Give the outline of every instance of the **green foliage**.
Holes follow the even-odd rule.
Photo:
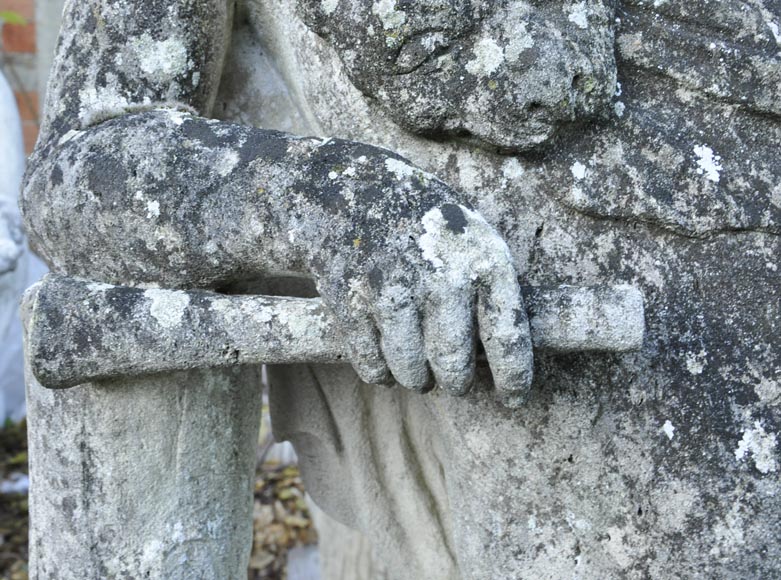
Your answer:
[[[0,24],[25,25],[27,24],[27,20],[19,14],[13,11],[0,11]]]

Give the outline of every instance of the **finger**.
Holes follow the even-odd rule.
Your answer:
[[[389,294],[379,300],[375,316],[380,330],[382,351],[392,374],[398,383],[405,387],[413,390],[422,391],[430,386],[430,376],[426,360],[421,318],[416,306],[406,289],[395,287],[390,289]]]
[[[438,291],[429,298],[424,318],[424,334],[426,353],[437,384],[451,394],[458,396],[466,394],[471,388],[474,381],[475,365],[474,308],[474,295],[471,287],[462,290],[448,291]]]
[[[381,350],[380,336],[373,319],[368,313],[343,314],[339,325],[342,337],[345,341],[352,366],[362,381],[371,384],[386,384],[392,381],[391,374]]]
[[[505,266],[495,266],[479,293],[478,308],[478,320],[480,336],[491,368],[499,398],[507,407],[518,407],[524,404],[530,390],[533,374],[533,360],[531,339],[527,315],[515,271],[509,263]]]
[[[369,307],[367,289],[361,285],[349,286],[344,283],[346,278],[336,267],[331,273],[331,278],[318,280],[318,291],[327,306],[334,315],[339,333],[346,348],[349,359],[355,371],[363,382],[371,384],[389,384],[392,380],[390,371],[382,354],[379,333]]]

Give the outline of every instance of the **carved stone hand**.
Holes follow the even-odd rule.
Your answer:
[[[527,318],[509,250],[493,228],[477,213],[455,203],[458,196],[440,181],[387,151],[339,140],[329,140],[290,169],[301,176],[292,189],[304,198],[293,218],[288,217],[287,236],[306,259],[309,271],[315,276],[320,294],[339,320],[356,369],[365,382],[387,382],[390,373],[402,386],[422,390],[430,384],[429,365],[438,384],[454,394],[466,394],[473,380],[475,357],[475,306],[480,333],[500,392],[511,393],[517,403],[527,391],[532,377],[531,348]]]
[[[66,12],[66,32],[50,96],[58,106],[49,108],[21,204],[35,244],[56,271],[112,283],[155,285],[172,288],[223,288],[239,281],[292,272],[313,277],[326,306],[331,309],[350,348],[353,364],[365,382],[385,382],[392,377],[405,387],[422,390],[430,385],[429,364],[439,384],[457,395],[467,392],[473,379],[476,333],[478,327],[499,389],[508,404],[518,404],[528,390],[532,375],[530,334],[520,289],[507,246],[479,214],[458,205],[458,196],[443,183],[386,150],[343,140],[305,138],[205,119],[218,78],[224,30],[218,15],[228,16],[227,4],[215,0],[192,14],[184,5],[159,6],[160,17],[181,28],[176,33],[136,17],[131,0],[112,0],[96,9],[103,15],[96,28],[92,8],[72,3]],[[81,30],[90,38],[103,39],[97,52],[77,33]],[[171,54],[163,65],[151,57],[161,51]],[[145,3],[145,16],[157,11]]]
[[[346,141],[306,139],[198,118],[182,112],[160,110],[121,117],[72,136],[30,176],[27,197],[43,195],[75,207],[93,227],[70,232],[65,224],[73,218],[57,204],[39,204],[34,221],[41,251],[70,273],[115,282],[156,283],[171,287],[217,288],[241,279],[290,272],[313,276],[322,297],[339,322],[359,375],[368,383],[386,382],[392,377],[408,388],[423,389],[430,384],[429,364],[439,384],[457,395],[467,392],[473,379],[475,355],[475,307],[480,331],[500,391],[512,393],[516,403],[531,382],[531,345],[525,311],[509,250],[492,227],[474,211],[456,204],[457,195],[440,181],[385,150]]]

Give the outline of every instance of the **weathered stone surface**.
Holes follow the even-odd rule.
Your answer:
[[[261,397],[259,367],[221,370],[189,371],[136,380],[130,378],[81,387],[70,391],[54,391],[41,387],[27,369],[30,473],[30,577],[41,580],[101,580],[107,578],[169,578],[175,580],[194,580],[206,578],[240,578],[246,574],[252,539],[252,492]],[[29,318],[30,300],[23,306]]]
[[[94,381],[166,372],[250,364],[335,363],[347,361],[347,349],[339,334],[337,322],[319,299],[255,296],[231,296],[208,292],[129,288],[52,275],[34,287],[27,341],[31,367],[36,379],[48,388],[67,388]],[[634,287],[576,288],[525,289],[524,298],[529,310],[532,343],[538,348],[562,352],[591,351],[626,352],[641,348],[644,334],[644,315],[642,297]]]
[[[512,268],[531,286],[633,284],[645,295],[648,337],[640,353],[540,355],[535,358],[535,382],[525,407],[512,411],[494,405],[494,389],[510,367],[478,368],[476,384],[464,399],[368,386],[346,365],[275,368],[272,408],[277,436],[295,442],[307,485],[318,504],[343,522],[363,530],[398,578],[772,578],[779,575],[781,510],[778,455],[781,301],[778,181],[778,29],[781,12],[776,2],[471,2],[335,1],[293,3],[250,1],[242,8],[230,54],[250,50],[258,33],[266,64],[242,69],[256,75],[275,68],[290,92],[264,92],[277,108],[245,113],[242,122],[348,141],[300,139],[148,108],[195,108],[204,115],[216,93],[216,116],[241,115],[225,101],[248,102],[264,81],[227,73],[221,91],[200,40],[193,40],[193,66],[212,71],[195,89],[191,69],[167,82],[135,78],[133,43],[112,44],[112,28],[98,28],[91,47],[75,31],[90,23],[88,10],[73,6],[59,76],[61,108],[49,117],[53,135],[78,117],[84,133],[48,140],[31,175],[28,201],[47,213],[36,225],[41,246],[61,271],[113,282],[221,289],[238,275],[231,260],[251,264],[243,289],[273,264],[313,275],[327,304],[337,312],[344,303],[322,273],[369,282],[376,254],[401,260],[399,270],[382,261],[383,283],[404,290],[437,280],[436,261],[444,256],[496,256],[503,238]],[[422,384],[420,336],[395,318],[384,349],[353,319],[363,377],[384,375],[382,355],[404,353],[389,366],[407,387]],[[286,143],[284,160],[270,146],[251,150],[256,163],[219,177],[223,151],[255,135],[261,144]],[[140,22],[117,0],[103,3],[125,17],[118,36],[144,37]],[[473,362],[466,348],[452,365],[451,391],[463,386]],[[151,8],[155,42],[166,42],[174,28],[168,15]],[[530,42],[492,26],[517,17],[527,19]],[[126,234],[120,257],[92,249],[117,231]],[[494,251],[463,243],[461,228],[486,233]],[[529,363],[529,345],[517,336],[511,341],[516,370]],[[196,244],[217,241],[227,278]],[[281,179],[266,187],[249,220],[245,203],[270,174]],[[404,241],[409,234],[425,240],[431,268],[420,269],[420,245]],[[103,92],[96,108],[77,89],[86,81]],[[439,292],[438,311],[451,312],[450,293]],[[93,126],[89,123],[125,110],[136,113]],[[381,293],[364,302],[391,313]],[[270,229],[246,239],[255,222]],[[57,228],[74,231],[81,238],[64,240]],[[523,384],[532,374],[524,371],[508,383]],[[516,49],[523,68],[506,64]],[[128,76],[110,76],[117,66],[128,67]],[[370,163],[365,174],[356,162],[363,154]],[[320,255],[292,252],[299,243]],[[446,85],[448,69],[457,73],[451,88]],[[569,88],[568,104],[553,107]],[[299,190],[283,180],[301,177]],[[85,215],[91,228],[74,226]],[[403,291],[392,300],[411,303]],[[209,45],[228,51],[226,40]],[[444,348],[428,360],[444,360]]]
[[[88,384],[68,393],[47,391],[28,373],[30,448],[31,577],[40,579],[167,578],[177,579],[238,578],[246,574],[251,544],[252,482],[261,401],[257,367],[193,371],[99,385]],[[123,112],[128,105],[133,111],[157,107],[209,107],[222,66],[219,37],[228,30],[213,30],[213,25],[227,27],[228,4],[219,1],[169,4],[93,2],[67,2],[65,18],[81,18],[85,28],[65,26],[51,82],[38,151],[31,161],[31,174],[51,160],[60,140],[74,137],[69,131]],[[54,195],[50,200],[62,230],[58,239],[63,249],[76,242],[69,236],[99,225],[78,219],[83,203]],[[192,35],[189,54],[176,38],[156,39],[160,31],[175,33],[177,18],[184,13],[204,35]],[[93,191],[104,194],[121,179],[112,169],[94,174]],[[139,70],[152,71],[145,86],[131,78]],[[140,31],[127,46],[123,41],[140,22]],[[110,55],[99,67],[91,56]],[[99,267],[91,270],[95,279],[106,279]],[[122,49],[135,56],[123,66]],[[90,271],[89,265],[73,263],[69,267]],[[140,277],[126,277],[124,283],[140,283]],[[54,183],[66,175],[51,171]],[[164,76],[173,75],[172,83],[166,87]]]
[[[366,0],[350,0],[339,3],[303,0],[299,4],[304,19],[312,29],[336,47],[349,79],[368,97],[376,99],[396,122],[415,133],[473,139],[477,142],[512,150],[527,150],[537,147],[575,121],[606,114],[615,87],[614,27],[615,3],[611,0],[585,3],[490,1],[482,0],[374,2]]]
[[[512,412],[490,409],[488,377],[481,379],[467,402],[431,395],[421,399],[401,392],[366,390],[345,368],[275,369],[278,381],[297,386],[273,391],[276,435],[292,439],[302,454],[307,485],[321,506],[370,535],[400,577],[448,577],[453,563],[464,578],[777,577],[781,512],[778,447],[781,358],[777,333],[781,324],[778,221],[778,115],[767,110],[776,83],[778,7],[771,2],[617,3],[617,63],[621,94],[614,97],[612,118],[560,131],[558,141],[536,153],[510,156],[447,140],[439,144],[396,128],[377,101],[366,100],[342,67],[343,54],[291,17],[291,6],[254,4],[266,30],[282,30],[276,41],[267,39],[277,62],[295,63],[285,78],[318,119],[315,130],[392,148],[464,192],[510,244],[517,267],[529,284],[630,282],[641,288],[647,301],[648,338],[640,355],[538,355],[535,386],[526,408]],[[700,44],[662,58],[644,38]],[[698,67],[705,62],[722,73],[718,85],[738,98],[719,97]],[[626,54],[628,31],[644,33],[639,43],[651,65]],[[424,568],[436,548],[419,538],[441,537],[440,569]],[[348,506],[341,500],[348,472],[349,495],[365,498]],[[753,65],[727,67],[728,51]],[[736,77],[763,87],[740,92]],[[413,514],[437,513],[431,521]]]

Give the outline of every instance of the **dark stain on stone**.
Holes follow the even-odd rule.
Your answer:
[[[207,147],[218,147],[230,144],[232,145],[233,141],[224,139],[217,135],[208,124],[201,120],[186,120],[181,126],[181,131],[187,138],[199,141],[202,144]]]
[[[246,141],[240,148],[239,153],[241,161],[245,164],[257,159],[274,162],[283,160],[287,154],[287,148],[288,140],[284,134],[274,131],[264,131],[262,132],[251,132]]]
[[[105,297],[106,301],[117,314],[124,320],[132,320],[134,315],[135,307],[143,298],[144,294],[142,290],[117,287],[105,290]]]
[[[54,187],[62,185],[63,181],[63,173],[61,167],[56,164],[51,173],[51,182]]]
[[[375,267],[369,272],[368,277],[369,285],[374,291],[379,292],[383,285],[384,280],[384,276],[382,271],[379,267]]]
[[[440,209],[442,214],[446,221],[446,227],[451,231],[457,234],[463,234],[468,224],[465,216],[461,208],[454,204],[445,204]]]
[[[111,155],[107,155],[99,158],[90,166],[87,178],[89,188],[97,197],[110,196],[119,196],[122,200],[126,197],[124,194],[128,178],[128,173],[121,161]]]

